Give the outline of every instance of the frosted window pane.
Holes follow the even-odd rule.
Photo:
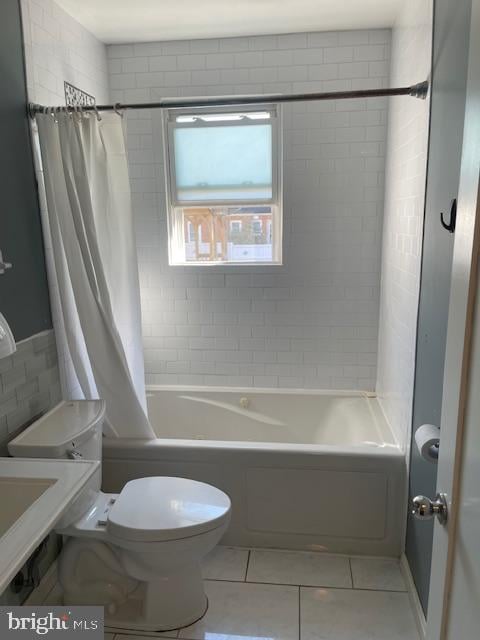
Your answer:
[[[254,125],[178,128],[174,130],[175,166],[177,194],[179,201],[261,200],[272,199],[272,129],[270,124]]]

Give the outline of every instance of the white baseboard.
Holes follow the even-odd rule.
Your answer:
[[[34,589],[25,602],[24,605],[38,606],[43,604],[43,603],[57,582],[58,577],[57,568],[57,561],[54,561],[43,577],[39,585]]]
[[[425,640],[426,636],[426,620],[420,601],[413,579],[407,558],[405,554],[402,554],[400,561],[400,565],[407,587],[415,619],[420,636],[422,640]]]

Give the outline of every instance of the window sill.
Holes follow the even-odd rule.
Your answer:
[[[187,267],[216,267],[223,266],[227,267],[234,266],[248,266],[252,267],[273,266],[283,266],[283,261],[268,261],[270,262],[262,261],[263,262],[255,261],[226,262],[224,261],[201,261],[175,262],[169,261],[169,266],[176,267],[174,266]]]

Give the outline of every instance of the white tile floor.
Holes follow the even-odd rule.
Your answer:
[[[178,632],[158,633],[128,633],[107,629],[105,640],[143,640],[147,637],[165,637],[195,640],[419,640],[404,581],[397,561],[392,559],[336,556],[317,553],[271,550],[252,550],[220,546],[212,552],[203,565],[210,608],[202,620]],[[59,590],[56,586],[45,600],[46,605],[58,602]]]

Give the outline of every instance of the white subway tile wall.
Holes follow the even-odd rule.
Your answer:
[[[429,117],[429,102],[402,97],[391,99],[389,118],[386,170],[387,176],[383,240],[377,392],[386,415],[400,443],[405,446],[409,441],[413,398],[417,316],[420,278]],[[413,84],[424,80],[430,76],[432,19],[432,1],[419,3],[414,0],[407,0],[393,30],[391,85]]]
[[[65,104],[64,80],[97,97],[98,102],[102,102],[108,99],[108,86],[106,52],[106,47],[52,0],[21,0],[24,36],[28,94],[31,101],[46,105]]]
[[[27,77],[27,93],[30,101],[45,105],[65,105],[64,80],[97,97],[98,104],[108,102],[109,98],[106,47],[61,8],[52,0],[21,0],[25,49],[25,57]],[[67,398],[83,397],[74,372],[72,361],[66,346],[59,336],[63,335],[63,318],[60,308],[57,284],[52,274],[52,260],[51,241],[45,223],[45,203],[42,185],[44,179],[39,175],[40,198],[46,253],[46,257],[54,326],[56,330],[58,357],[63,396]]]
[[[6,445],[18,432],[36,416],[50,409],[61,400],[59,373],[55,341],[53,331],[48,330],[17,343],[17,350],[13,355],[0,359],[0,456],[8,455]]]
[[[284,106],[284,266],[176,267],[168,266],[162,131],[159,110],[126,113],[129,162],[141,281],[147,382],[161,384],[192,384],[275,387],[374,389],[376,377],[381,235],[383,214],[385,147],[388,103],[383,99],[300,103]],[[152,101],[171,96],[320,91],[384,87],[389,85],[390,30],[364,30],[358,31],[114,45],[107,48],[111,98],[113,102]]]

